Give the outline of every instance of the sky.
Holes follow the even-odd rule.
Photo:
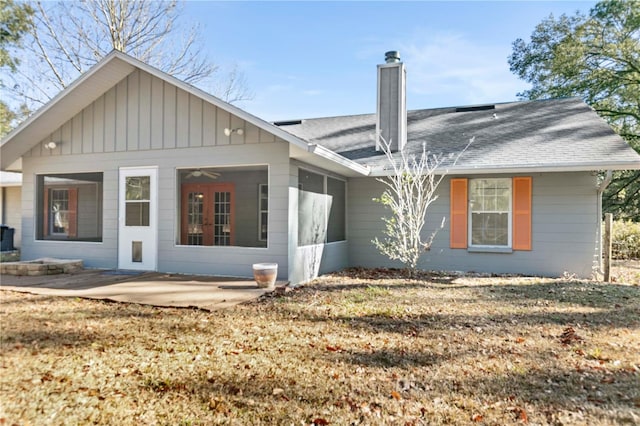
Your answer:
[[[384,52],[397,49],[407,69],[407,107],[416,109],[513,101],[528,85],[509,71],[508,59],[513,41],[518,38],[529,39],[537,24],[550,15],[573,14],[578,10],[586,14],[595,3],[578,1],[534,2],[506,1],[441,2],[431,1],[399,2],[221,2],[189,1],[184,5],[188,21],[199,23],[206,51],[214,61],[224,68],[237,64],[244,73],[254,98],[236,105],[268,121],[368,113],[375,112],[376,92],[376,65],[384,62]]]

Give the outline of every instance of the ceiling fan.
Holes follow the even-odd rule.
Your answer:
[[[208,171],[200,169],[195,169],[197,170],[193,170],[185,175],[185,179],[202,177],[203,176],[212,179],[217,179],[221,174],[217,172]]]

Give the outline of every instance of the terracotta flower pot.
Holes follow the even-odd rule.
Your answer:
[[[259,288],[274,288],[277,275],[277,270],[278,266],[277,263],[258,263],[253,265],[253,272],[254,278]]]

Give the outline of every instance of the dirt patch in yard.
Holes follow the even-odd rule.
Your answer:
[[[211,313],[188,309],[173,309],[1,292],[0,319],[2,327],[0,378],[0,417],[8,424],[317,424],[582,424],[587,425],[638,424],[640,415],[640,286],[520,277],[476,277],[428,273],[415,280],[400,279],[394,270],[354,270],[325,277],[294,291],[278,293],[235,309]]]

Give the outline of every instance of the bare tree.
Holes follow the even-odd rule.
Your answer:
[[[381,240],[376,237],[372,242],[381,253],[393,260],[397,260],[404,264],[409,276],[414,276],[421,255],[430,249],[437,232],[443,227],[446,219],[443,217],[440,228],[433,230],[428,238],[423,238],[423,229],[426,222],[428,209],[438,198],[437,189],[448,172],[444,165],[453,166],[475,138],[471,138],[465,148],[458,154],[443,155],[430,153],[424,142],[420,156],[407,154],[406,150],[402,150],[396,157],[390,148],[390,143],[381,138],[381,148],[386,156],[392,170],[391,175],[376,179],[385,185],[385,189],[381,196],[373,200],[391,210],[391,217],[383,217],[385,238]]]
[[[199,39],[199,29],[197,25],[183,26],[181,18],[182,10],[177,0],[164,1],[144,0],[86,0],[78,2],[61,1],[52,3],[35,2],[31,5],[35,12],[33,29],[25,41],[21,64],[15,77],[13,92],[18,99],[26,101],[31,107],[37,107],[47,101],[89,68],[114,49],[124,52],[180,79],[209,91],[216,88],[216,94],[229,102],[250,98],[244,77],[237,67],[232,68],[228,75],[221,75],[221,69],[209,60]]]

